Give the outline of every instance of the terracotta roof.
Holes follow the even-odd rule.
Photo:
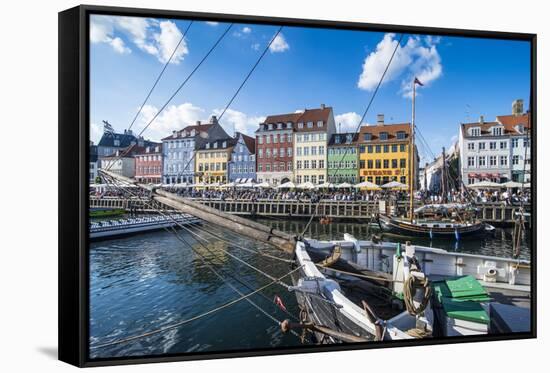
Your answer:
[[[138,148],[135,152],[135,155],[141,155],[154,154],[158,154],[162,153],[162,144],[160,143],[153,143],[153,145]],[[158,145],[159,150],[157,151],[155,151],[155,149]],[[147,148],[149,148],[149,152],[147,152]]]
[[[130,146],[123,149],[119,149],[118,152],[119,153],[117,156],[116,152],[112,153],[112,154],[105,157],[103,158],[133,158],[136,154],[140,154],[141,152],[145,152],[145,147],[134,144],[135,145],[130,145]]]
[[[200,124],[190,125],[185,127],[177,132],[177,138],[180,138],[182,133],[185,131],[190,132],[194,129],[197,133],[195,136],[199,134],[201,132],[208,132],[209,130],[214,124],[210,123],[203,123],[205,124]],[[173,134],[162,139],[162,141],[173,139],[174,139]],[[190,137],[192,136],[188,136],[186,137]]]
[[[372,125],[361,126],[360,131],[360,135],[358,140],[360,143],[369,142],[385,142],[394,140],[402,141],[409,140],[410,131],[411,123],[401,123],[399,124],[394,124]],[[380,135],[383,131],[388,133],[388,140],[380,140]],[[401,132],[401,131],[406,133],[405,139],[397,139],[397,132]],[[371,134],[371,141],[364,141],[364,136],[367,132]]]
[[[262,125],[283,123],[285,124],[289,122],[293,123],[294,130],[297,132],[310,132],[327,130],[327,123],[332,111],[332,107],[322,107],[324,108],[306,109],[302,112],[282,114],[273,115],[267,116],[264,122],[260,124],[260,128],[256,132],[262,131]],[[324,123],[322,130],[316,126],[317,121],[321,121],[321,119]],[[306,123],[309,122],[314,122],[313,128],[307,128]],[[296,124],[300,122],[304,123],[304,127],[300,129]],[[272,130],[277,130],[276,125]],[[286,127],[282,128],[286,130]]]
[[[243,137],[244,142],[250,153],[251,154],[255,154],[255,138],[249,136],[239,132],[236,133],[240,135]]]
[[[515,127],[518,125],[522,125],[526,128],[531,128],[530,116],[528,113],[520,115],[509,115],[497,116],[495,121],[487,122],[479,123],[481,122],[466,123],[462,123],[461,126],[464,135],[468,137],[467,130],[470,128],[475,127],[479,127],[481,130],[481,135],[491,135],[490,130],[492,126],[502,125],[504,128],[504,134],[522,134],[517,131]]]
[[[353,146],[357,145],[357,142],[359,137],[359,133],[340,133],[338,134],[334,134],[330,137],[328,142],[328,146]],[[348,135],[352,134],[352,139],[351,143],[347,142],[346,140]],[[339,143],[336,143],[336,137],[337,137],[340,136],[341,138]]]

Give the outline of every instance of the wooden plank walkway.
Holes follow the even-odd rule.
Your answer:
[[[244,216],[255,216],[301,218],[308,218],[313,212],[317,216],[326,216],[331,218],[356,220],[369,219],[372,214],[378,211],[378,203],[374,201],[343,201],[323,200],[318,204],[308,201],[286,200],[229,200],[195,199],[194,200],[224,212]],[[90,197],[90,208],[119,208],[129,210],[151,212],[155,211],[149,206],[145,203],[152,203],[159,208],[167,208],[156,201],[134,198],[128,199],[116,197],[104,197],[100,198]],[[480,216],[482,220],[491,224],[513,224],[515,213],[519,211],[519,206],[508,206],[502,203],[485,203],[476,205],[480,210]],[[400,210],[405,211],[409,204],[404,202],[397,205]],[[527,206],[527,212],[530,212],[530,206]]]

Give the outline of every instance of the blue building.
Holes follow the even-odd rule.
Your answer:
[[[232,151],[229,163],[229,182],[237,182],[256,181],[256,167],[255,144],[255,139],[242,133],[237,132],[235,137],[236,143]]]
[[[193,183],[195,174],[195,151],[207,142],[229,137],[218,122],[216,116],[211,116],[209,123],[202,123],[199,121],[194,125],[190,125],[178,131],[173,131],[172,135],[162,139],[163,170],[162,179],[163,183],[168,184],[185,183]]]

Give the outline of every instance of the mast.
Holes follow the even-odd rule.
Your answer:
[[[411,132],[410,145],[410,162],[409,167],[410,172],[409,179],[409,190],[410,198],[409,196],[410,208],[410,220],[412,224],[414,216],[414,162],[414,150],[415,116],[415,107],[416,85],[417,80],[415,76],[412,85],[413,85],[412,108]]]
[[[447,203],[447,177],[446,160],[445,151],[445,147],[443,147],[442,150],[442,164],[441,179],[441,183],[442,203]]]

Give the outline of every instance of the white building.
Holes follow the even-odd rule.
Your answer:
[[[134,155],[130,152],[127,154],[125,154],[125,150],[117,150],[113,155],[106,157],[101,158],[101,169],[107,170],[112,173],[130,178],[133,178],[135,175],[135,162]]]
[[[513,110],[511,115],[498,116],[494,122],[485,122],[482,116],[478,122],[461,124],[459,136],[460,160],[462,179],[466,185],[485,180],[501,183],[511,180],[522,181],[524,177],[524,171],[530,171],[530,146],[528,136],[530,125],[530,113],[523,113],[523,100],[516,100],[513,104]]]

